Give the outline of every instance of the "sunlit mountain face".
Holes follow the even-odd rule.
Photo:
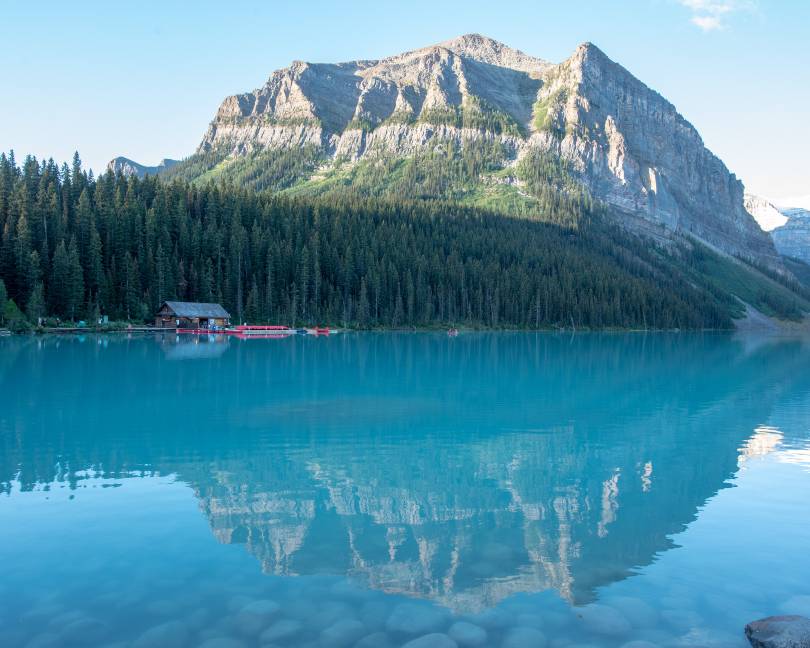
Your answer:
[[[431,601],[460,613],[482,612],[517,594],[552,590],[573,605],[595,602],[599,588],[628,578],[678,543],[673,539],[749,460],[782,449],[783,433],[765,426],[777,402],[808,391],[807,347],[791,340],[757,344],[717,335],[586,335],[472,334],[451,340],[441,335],[379,334],[317,340],[238,341],[221,338],[71,339],[13,340],[2,356],[1,478],[6,495],[68,487],[81,498],[83,486],[164,478],[190,487],[216,540],[245,548],[267,575],[294,578],[327,575],[347,577],[361,587]],[[800,458],[802,449],[785,450],[785,460]]]

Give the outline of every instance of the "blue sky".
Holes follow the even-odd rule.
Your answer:
[[[0,0],[0,37],[5,55],[0,70],[0,149],[67,160],[77,149],[88,165],[99,171],[112,156],[123,155],[149,165],[165,157],[180,158],[192,153],[224,96],[261,86],[272,71],[297,59],[329,62],[359,58],[379,58],[472,32],[482,33],[528,53],[554,61],[566,59],[580,42],[591,41],[671,101],[699,130],[708,146],[754,191],[777,200],[810,194],[810,42],[810,3],[803,0],[546,0],[497,2],[432,0],[386,1],[212,2],[141,1],[133,3],[88,0],[70,2]]]

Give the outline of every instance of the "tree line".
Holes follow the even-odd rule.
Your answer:
[[[222,303],[239,322],[384,327],[459,325],[495,327],[567,327],[728,328],[731,324],[728,299],[679,273],[675,252],[661,250],[608,224],[596,207],[558,192],[545,208],[544,221],[511,218],[445,201],[360,197],[292,198],[269,192],[258,192],[223,183],[189,184],[186,180],[125,177],[107,172],[97,178],[83,169],[78,153],[70,166],[28,157],[19,165],[13,153],[0,155],[0,301],[4,322],[34,322],[45,316],[93,321],[100,315],[129,321],[148,322],[165,299]]]

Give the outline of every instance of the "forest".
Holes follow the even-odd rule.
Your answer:
[[[244,188],[225,182],[190,183],[183,178],[125,177],[107,172],[97,178],[83,169],[78,153],[69,165],[27,157],[20,165],[12,153],[0,155],[0,325],[21,329],[48,318],[95,321],[101,316],[133,322],[149,322],[164,299],[222,303],[235,321],[295,325],[318,324],[363,328],[459,325],[472,327],[713,329],[730,328],[739,303],[694,269],[709,251],[680,246],[661,249],[613,225],[587,197],[538,189],[538,218],[515,218],[446,200],[408,200],[390,196],[336,195],[299,197]],[[796,303],[775,304],[789,314]]]

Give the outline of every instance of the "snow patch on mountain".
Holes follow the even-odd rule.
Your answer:
[[[765,198],[753,194],[745,193],[745,209],[752,215],[759,225],[764,231],[769,232],[787,223],[788,217],[778,208],[771,202]]]

